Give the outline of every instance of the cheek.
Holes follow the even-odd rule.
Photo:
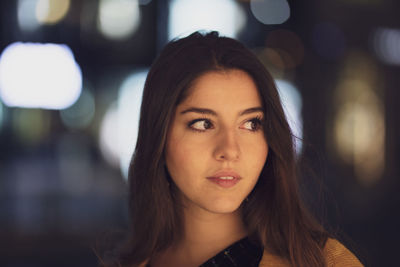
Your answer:
[[[268,146],[266,142],[264,141],[263,140],[262,145],[256,146],[257,150],[255,154],[259,155],[258,156],[258,160],[263,166],[265,162],[268,155]]]
[[[186,182],[192,177],[198,176],[202,174],[202,166],[206,163],[202,162],[205,160],[205,151],[200,148],[202,147],[195,144],[197,143],[184,136],[181,138],[171,138],[167,146],[166,155],[166,161],[167,167],[172,179],[177,183],[179,183],[179,180],[185,180]]]
[[[247,146],[246,145],[246,149],[245,153],[247,156],[248,170],[249,170],[255,173],[257,177],[261,171],[264,166],[265,163],[268,155],[268,147],[267,143],[264,138],[259,138],[261,139],[256,140]]]

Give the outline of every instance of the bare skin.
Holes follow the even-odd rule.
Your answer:
[[[194,267],[200,265],[212,257],[231,244],[241,239],[246,236],[246,232],[239,214],[239,210],[230,214],[214,214],[214,216],[208,216],[211,214],[203,214],[195,213],[190,211],[185,214],[185,230],[184,237],[179,243],[175,244],[166,251],[151,261],[150,265],[156,267],[174,267],[178,266],[187,267]]]

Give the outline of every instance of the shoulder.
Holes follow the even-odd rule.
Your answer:
[[[329,238],[327,241],[323,250],[323,255],[324,253],[326,259],[327,267],[359,267],[363,266],[356,256],[352,253],[343,245],[338,241],[334,239]],[[259,267],[287,267],[292,265],[286,260],[280,257],[271,253],[266,250],[264,250],[262,258],[260,262]]]
[[[353,253],[348,250],[345,246],[335,239],[333,239],[329,238],[326,243],[323,251],[326,259],[327,265],[328,267],[333,266],[337,267],[346,266],[352,266],[356,267],[359,266],[363,266],[361,263]]]

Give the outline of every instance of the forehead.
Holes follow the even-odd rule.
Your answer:
[[[228,107],[232,109],[239,109],[243,107],[246,108],[250,106],[262,106],[261,101],[257,87],[250,75],[241,70],[233,69],[234,70],[214,71],[205,73],[195,80],[188,93],[188,97],[181,103],[181,106],[193,105],[205,107]]]

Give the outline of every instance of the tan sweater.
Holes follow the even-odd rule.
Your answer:
[[[326,256],[327,267],[358,267],[363,266],[359,260],[345,247],[341,243],[334,239],[328,239],[325,246],[324,250],[325,258]],[[259,267],[290,267],[291,265],[287,260],[280,257],[276,256],[265,250],[264,251],[262,258],[259,264]],[[140,267],[146,267],[147,261],[140,265]]]
[[[327,267],[356,267],[363,266],[359,260],[345,247],[341,243],[334,239],[328,239],[324,248],[324,254],[326,259]],[[285,259],[274,255],[266,251],[264,251],[262,258],[260,262],[259,267],[287,267],[291,266],[289,262]]]

